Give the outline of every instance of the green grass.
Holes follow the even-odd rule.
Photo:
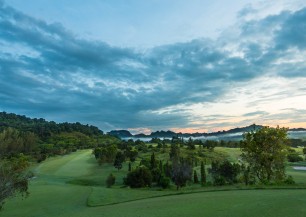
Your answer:
[[[306,216],[306,209],[305,205],[306,199],[306,190],[248,190],[244,191],[234,191],[212,192],[198,193],[182,195],[178,195],[154,198],[136,201],[110,206],[95,208],[91,209],[86,213],[91,216],[97,216],[97,212],[102,216],[123,216],[127,217],[132,216],[144,216],[148,217],[153,216],[166,217],[177,216],[175,217],[192,216],[233,216],[237,217],[242,216],[276,216],[280,217],[285,216]],[[80,213],[76,216],[82,216],[83,213]]]
[[[90,206],[97,206],[113,204],[131,201],[137,200],[154,197],[162,196],[176,193],[177,192],[169,191],[150,190],[148,189],[141,189],[119,188],[108,188],[94,187],[92,192],[88,199],[88,201],[87,205]]]
[[[191,185],[179,191],[174,190],[142,189],[138,190],[126,188],[121,188],[123,178],[127,171],[127,164],[123,164],[123,170],[117,171],[111,164],[98,165],[90,150],[83,150],[66,156],[51,158],[40,164],[35,169],[36,178],[31,181],[30,188],[30,196],[24,200],[18,197],[7,201],[0,215],[4,217],[39,217],[44,216],[69,217],[104,216],[108,217],[117,216],[162,216],[239,216],[306,216],[306,189],[284,189],[244,190],[244,186],[207,187],[203,188],[198,185]],[[293,176],[298,185],[292,186],[304,188],[306,183],[306,172],[293,170],[291,165],[306,165],[306,161],[296,164],[288,164],[287,170],[289,174]],[[233,162],[239,154],[239,149],[225,148],[216,148],[216,151],[225,156]],[[112,188],[105,188],[105,181],[110,172],[116,176],[116,185]],[[168,155],[157,153],[157,159],[166,159]],[[264,188],[278,188],[278,186],[270,186]]]
[[[240,157],[241,153],[240,148],[230,148],[220,147],[216,147],[215,150],[217,152],[224,154],[229,161],[233,162],[237,162],[237,161]]]

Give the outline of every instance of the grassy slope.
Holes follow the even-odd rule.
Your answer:
[[[306,216],[304,205],[306,196],[306,190],[255,190],[208,192],[180,195],[176,195],[153,198],[148,198],[170,194],[174,194],[178,192],[171,190],[164,191],[140,190],[133,190],[125,188],[120,188],[121,183],[127,169],[127,164],[122,170],[118,172],[110,165],[105,165],[99,167],[91,154],[91,150],[84,150],[66,156],[49,159],[40,165],[36,170],[37,178],[32,181],[30,187],[31,194],[28,199],[24,200],[17,198],[10,200],[6,205],[1,215],[5,217],[21,216],[25,217],[34,216],[138,216],[184,216],[188,215],[197,216],[258,216],[261,212],[266,214],[261,216],[293,216],[290,212],[294,212],[294,216],[302,216]],[[108,189],[104,187],[104,182],[107,176],[110,172],[114,173],[117,178],[117,185],[112,189]],[[294,171],[289,168],[289,172],[300,183],[305,182],[306,178],[306,172],[302,171]],[[222,148],[219,151],[227,153],[230,159],[234,159],[239,150]],[[137,200],[113,205],[97,207],[86,207],[87,203],[92,206],[128,201],[129,200]],[[90,187],[85,185],[95,185],[95,187]],[[68,183],[78,183],[78,185]],[[188,191],[187,187],[184,191]]]

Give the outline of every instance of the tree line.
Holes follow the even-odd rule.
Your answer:
[[[124,184],[133,188],[157,186],[164,188],[168,187],[173,183],[177,189],[185,186],[187,182],[192,182],[196,184],[200,183],[204,186],[209,185],[230,185],[240,183],[247,185],[262,184],[277,184],[281,183],[286,184],[290,184],[294,183],[293,179],[285,174],[285,164],[292,151],[288,145],[287,128],[274,128],[265,127],[244,134],[243,139],[239,144],[242,154],[239,161],[233,163],[224,158],[222,159],[215,159],[209,162],[200,156],[201,150],[205,149],[209,152],[213,152],[213,148],[206,148],[210,146],[193,147],[193,142],[191,139],[185,142],[177,138],[172,139],[168,145],[165,141],[154,139],[157,144],[154,148],[151,144],[144,150],[145,143],[140,141],[133,141],[131,140],[122,142],[117,146],[109,146],[112,154],[107,153],[108,147],[97,147],[94,151],[95,156],[100,163],[113,163],[114,167],[120,170],[123,162],[129,161],[129,167],[128,172],[124,180]],[[151,157],[141,159],[138,165],[133,165],[139,153],[151,151]],[[156,160],[156,152],[169,153],[169,160]],[[206,171],[211,175],[211,181],[207,181],[206,176]],[[108,180],[115,180],[113,174],[110,175]],[[210,167],[206,170],[205,166]],[[197,170],[200,165],[200,171]],[[107,159],[106,156],[111,157]]]
[[[31,162],[35,161],[40,162],[50,156],[67,154],[79,149],[90,148],[106,145],[119,143],[120,139],[109,135],[104,135],[103,132],[96,127],[78,123],[56,123],[52,121],[47,121],[41,118],[29,118],[25,116],[17,115],[12,113],[0,112],[0,210],[6,198],[11,197],[18,193],[26,196],[28,193],[28,182],[33,174],[28,169]]]

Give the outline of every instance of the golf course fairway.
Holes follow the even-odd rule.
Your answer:
[[[119,185],[115,185],[114,188],[109,189],[104,186],[105,179],[110,172],[114,172],[117,180],[122,180],[127,171],[117,171],[110,165],[98,166],[90,150],[82,150],[69,155],[51,158],[40,164],[34,169],[35,177],[31,181],[29,190],[30,194],[28,198],[24,199],[18,197],[8,200],[0,214],[1,217],[64,217],[68,216],[79,217],[114,217],[128,217],[173,216],[177,217],[190,216],[217,216],[222,217],[229,216],[233,216],[237,217],[242,216],[267,216],[287,217],[292,216],[299,217],[306,216],[306,189],[280,189],[258,190],[238,190],[199,192],[181,194],[173,190],[163,191],[145,190],[147,189],[138,190],[123,188]]]

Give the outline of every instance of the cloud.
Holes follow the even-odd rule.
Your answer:
[[[295,47],[302,50],[306,48],[306,26],[305,22],[306,16],[306,10],[305,8],[290,14],[290,15],[282,24],[280,30],[277,31],[275,39],[277,48],[281,49],[282,50],[287,49],[290,47]]]
[[[0,109],[62,121],[78,121],[97,125],[103,129],[120,128],[142,128],[159,129],[174,128],[186,126],[190,127],[194,126],[189,113],[182,110],[174,110],[177,105],[189,105],[208,102],[216,102],[238,83],[244,83],[269,74],[276,76],[291,77],[306,76],[305,70],[305,34],[306,28],[304,22],[306,12],[305,8],[298,11],[287,11],[258,20],[245,21],[239,28],[239,34],[236,38],[227,40],[220,38],[214,40],[208,39],[196,39],[189,42],[165,45],[142,51],[131,48],[114,47],[102,42],[86,40],[74,34],[58,23],[48,23],[24,14],[0,2],[0,44],[7,49],[0,50],[0,96],[1,104]],[[293,49],[297,49],[300,55],[295,58],[295,65],[287,61]],[[246,117],[256,115],[266,115],[266,111],[256,111],[243,115]],[[170,107],[174,107],[168,112],[157,112]],[[227,123],[215,123],[216,128]],[[241,16],[252,11],[250,8],[249,11],[241,12]]]
[[[252,112],[244,114],[243,116],[249,117],[249,116],[253,117],[251,116],[263,115],[267,115],[270,113],[263,111],[254,111],[256,112]]]

